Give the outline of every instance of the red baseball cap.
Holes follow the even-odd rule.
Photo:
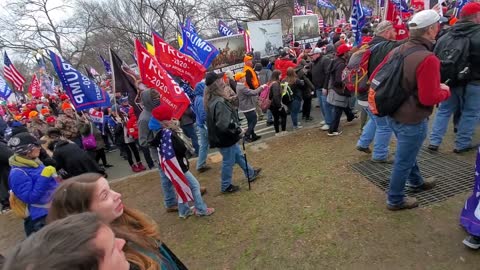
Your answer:
[[[464,17],[468,16],[473,15],[480,12],[480,3],[476,2],[470,2],[463,7],[460,12],[460,17]]]
[[[159,121],[171,120],[173,116],[173,112],[171,108],[167,105],[163,103],[162,104],[152,110],[152,116]]]
[[[345,54],[346,53],[348,53],[351,49],[348,45],[344,44],[340,45],[337,49],[337,56],[341,56]]]

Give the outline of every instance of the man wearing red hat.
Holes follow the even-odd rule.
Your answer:
[[[466,4],[460,12],[460,20],[443,36],[438,41],[436,45],[435,52],[441,60],[449,60],[451,52],[459,51],[463,53],[459,60],[450,65],[454,67],[455,75],[449,76],[449,85],[452,89],[450,98],[440,104],[432,127],[432,131],[430,135],[430,144],[428,148],[433,151],[437,151],[441,143],[446,132],[450,117],[455,112],[459,109],[461,115],[458,123],[455,144],[454,153],[461,153],[473,149],[471,144],[474,131],[480,115],[480,109],[478,105],[480,104],[480,3],[476,2]],[[442,80],[447,80],[448,72],[442,72]],[[448,62],[442,61],[442,68],[448,67]],[[469,47],[464,47],[466,43]],[[455,44],[459,44],[458,48]]]

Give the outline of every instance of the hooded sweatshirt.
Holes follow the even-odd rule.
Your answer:
[[[192,107],[196,117],[196,121],[197,125],[202,126],[206,125],[206,114],[203,102],[204,99],[203,99],[205,87],[206,87],[205,82],[202,81],[197,84],[194,91],[195,95],[195,99]]]
[[[153,91],[157,91],[152,89],[148,89],[141,93],[141,98],[144,108],[144,109],[141,113],[138,118],[138,136],[139,144],[144,147],[148,147],[148,136],[150,131],[148,127],[148,124],[152,115],[152,110],[160,104],[160,102],[156,102],[152,100],[151,93]]]

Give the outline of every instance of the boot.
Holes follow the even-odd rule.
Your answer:
[[[138,164],[137,162],[137,167],[139,170],[140,171],[145,171],[146,169],[142,163],[143,162],[139,162]]]

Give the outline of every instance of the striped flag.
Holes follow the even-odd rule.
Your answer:
[[[318,18],[319,30],[322,31],[324,27],[324,21],[322,17],[323,16],[318,16]]]
[[[303,10],[302,8],[298,2],[299,1],[295,0],[294,3],[294,15],[305,15],[303,14]]]
[[[10,60],[6,52],[4,54],[4,75],[7,80],[11,81],[16,89],[20,90],[25,82],[26,81],[25,79],[15,67]]]
[[[159,153],[161,161],[160,164],[162,169],[166,175],[172,183],[175,189],[177,194],[177,198],[179,203],[185,203],[193,200],[193,195],[189,185],[188,181],[181,168],[175,155],[175,152],[173,148],[172,137],[172,131],[168,129],[163,129],[161,135],[162,137],[161,144],[158,148]]]
[[[313,15],[314,13],[312,9],[311,8],[307,2],[306,9],[306,15]]]
[[[245,47],[247,53],[252,51],[251,41],[249,32],[248,30],[243,32],[244,37]]]

